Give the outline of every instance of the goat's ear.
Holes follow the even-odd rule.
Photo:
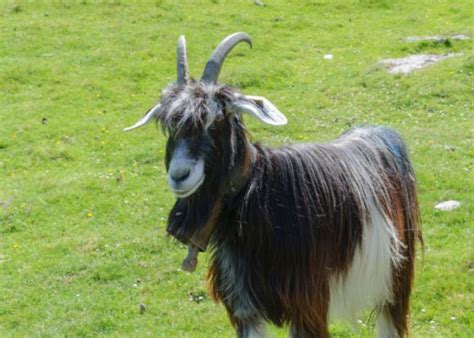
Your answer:
[[[285,125],[287,124],[287,119],[270,101],[263,97],[257,96],[242,96],[235,99],[232,103],[230,107],[230,111],[237,113],[247,113],[265,123],[278,126]]]
[[[157,105],[156,105],[152,108],[138,121],[132,126],[127,128],[123,129],[123,131],[129,131],[134,129],[139,128],[147,124],[157,118],[161,106],[159,102]]]

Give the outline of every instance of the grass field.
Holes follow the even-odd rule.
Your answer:
[[[400,40],[407,36],[463,33],[473,38],[473,1],[265,1],[266,7],[255,6],[253,1],[162,1],[130,3],[125,1],[0,2],[0,336],[94,336],[233,337],[223,306],[214,304],[206,295],[206,255],[201,255],[200,265],[193,275],[178,269],[187,249],[166,236],[166,215],[175,200],[167,187],[163,162],[165,138],[154,126],[126,134],[121,129],[133,123],[159,98],[160,90],[175,78],[175,43],[180,34],[187,35],[190,69],[198,78],[210,53],[221,38],[236,31],[247,31],[254,39],[254,48],[239,46],[226,61],[220,80],[241,88],[244,93],[266,96],[286,114],[290,123],[282,129],[247,121],[253,138],[271,145],[310,141],[323,142],[334,138],[351,126],[366,123],[389,125],[400,131],[408,143],[418,178],[426,251],[424,259],[420,256],[412,306],[411,324],[413,337],[466,337],[474,335],[474,210],[473,89],[474,56],[472,41],[424,42],[407,43]],[[450,51],[464,54],[405,76],[391,75],[375,64],[381,59],[420,53],[445,53]],[[341,323],[331,326],[334,337],[372,336],[373,322],[363,315],[356,331]],[[434,210],[436,202],[455,198],[463,203],[460,208],[448,213]],[[270,333],[285,338],[285,330],[271,328]],[[324,54],[334,54],[334,60],[324,60]]]

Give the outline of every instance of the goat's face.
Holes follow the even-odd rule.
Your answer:
[[[205,168],[205,149],[210,148],[211,142],[206,134],[197,135],[193,135],[176,137],[172,136],[168,139],[166,151],[166,165],[168,173],[168,183],[175,195],[179,198],[184,198],[189,196],[195,192],[201,185],[204,181],[205,175],[204,166]]]
[[[186,198],[194,194],[206,181],[211,182],[211,177],[221,177],[228,174],[220,165],[228,167],[229,163],[222,163],[222,159],[228,159],[227,154],[232,153],[237,143],[236,139],[235,126],[241,124],[240,120],[243,113],[247,113],[266,123],[274,125],[286,125],[286,117],[265,98],[242,95],[230,87],[216,84],[217,77],[225,57],[232,48],[239,42],[243,41],[251,43],[247,33],[235,33],[222,41],[215,50],[207,64],[202,77],[200,81],[189,79],[187,68],[185,41],[183,36],[178,41],[178,80],[163,91],[161,101],[154,107],[138,122],[127,130],[134,129],[154,120],[158,120],[169,135],[166,151],[166,166],[168,173],[168,183],[174,194],[179,198]]]
[[[194,81],[183,86],[173,85],[164,90],[160,112],[157,116],[163,128],[167,131],[168,137],[165,162],[168,175],[168,184],[177,198],[185,198],[195,193],[204,182],[207,176],[213,176],[211,172],[216,170],[215,159],[217,150],[223,148],[222,144],[226,136],[224,109],[224,103],[215,96],[217,87],[207,85]]]

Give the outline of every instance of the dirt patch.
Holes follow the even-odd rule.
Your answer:
[[[389,73],[394,74],[407,74],[417,69],[420,69],[435,63],[443,60],[449,58],[462,55],[462,53],[451,53],[443,55],[426,54],[412,55],[404,58],[392,59],[387,59],[380,61],[380,64],[385,65]]]

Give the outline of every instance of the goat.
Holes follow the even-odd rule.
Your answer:
[[[398,133],[382,126],[361,126],[348,131],[334,141],[324,144],[301,144],[272,148],[251,142],[243,122],[243,115],[248,114],[267,124],[280,126],[288,123],[286,118],[267,98],[244,95],[229,86],[216,83],[225,58],[235,45],[243,41],[252,46],[251,38],[245,33],[236,33],[224,39],[212,53],[200,80],[193,80],[188,73],[185,38],[180,36],[177,48],[177,81],[163,90],[161,99],[138,123],[124,130],[136,129],[152,121],[158,121],[168,136],[165,162],[169,185],[177,199],[169,215],[167,231],[178,240],[191,246],[183,267],[193,270],[197,262],[196,251],[206,251],[209,245],[212,253],[208,277],[212,298],[223,303],[239,337],[264,336],[266,322],[280,326],[289,324],[291,337],[329,337],[328,322],[333,319],[354,319],[361,310],[373,308],[377,316],[377,331],[379,337],[404,337],[408,335],[409,302],[413,279],[417,238],[421,240],[415,178],[405,145]]]

